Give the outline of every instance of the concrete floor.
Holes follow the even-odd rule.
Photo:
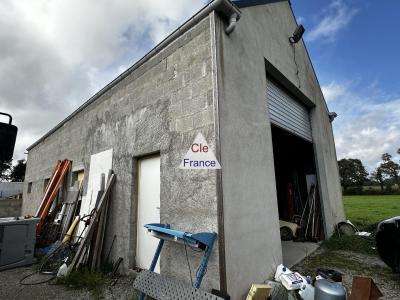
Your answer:
[[[306,242],[305,242],[282,241],[283,262],[285,266],[289,267],[289,268],[298,263],[307,256],[314,252],[314,251],[318,249],[319,245],[318,243]]]

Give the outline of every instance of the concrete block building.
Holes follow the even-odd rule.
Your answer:
[[[194,232],[215,231],[218,237],[202,287],[225,291],[234,299],[243,299],[252,283],[265,281],[283,260],[279,221],[287,212],[284,204],[289,181],[296,174],[300,194],[307,196],[309,175],[315,175],[321,208],[321,217],[324,236],[330,237],[337,222],[345,220],[330,115],[303,40],[293,44],[289,40],[297,26],[289,1],[269,0],[213,0],[140,60],[105,87],[29,148],[23,200],[23,214],[34,214],[39,205],[46,181],[50,176],[56,160],[66,158],[73,161],[71,181],[91,171],[90,159],[93,154],[112,149],[112,168],[117,176],[110,205],[105,250],[115,240],[111,255],[112,259],[123,258],[123,271],[138,267],[147,268],[141,242],[143,216],[152,215],[155,222],[168,223],[175,229]],[[181,170],[178,166],[198,133],[202,133],[222,166],[220,170]],[[184,247],[167,242],[160,259],[160,274],[190,282]],[[201,258],[195,253],[189,253],[193,273]],[[144,195],[153,190],[158,199],[147,201]]]

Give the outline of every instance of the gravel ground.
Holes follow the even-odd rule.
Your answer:
[[[65,299],[96,299],[91,292],[85,289],[75,289],[62,285],[54,285],[54,283],[45,283],[37,285],[22,285],[19,283],[21,278],[36,271],[34,267],[24,267],[0,272],[0,300],[22,300],[27,299],[32,300],[41,299],[52,299],[56,300]],[[113,284],[112,280],[107,281],[103,290],[103,294],[99,299],[114,299],[129,300],[137,299],[137,293],[132,287],[134,279],[133,275],[125,277],[121,277]],[[39,282],[50,278],[50,276],[38,274],[26,279],[24,282]]]
[[[329,268],[337,270],[343,274],[343,282],[347,290],[351,291],[352,278],[357,275],[362,276],[372,277],[384,296],[380,299],[400,299],[400,278],[399,274],[393,274],[389,268],[376,256],[346,251],[327,251],[321,248],[292,268],[304,275],[314,276],[317,268]],[[113,280],[108,280],[104,286],[101,297],[95,297],[93,293],[85,289],[79,289],[69,288],[64,285],[55,285],[53,282],[27,286],[20,284],[20,280],[27,275],[35,272],[35,267],[26,267],[0,272],[0,300],[27,299],[31,300],[40,299],[109,299],[117,299],[130,300],[137,299],[137,292],[132,287],[135,276],[120,277],[115,283]],[[51,278],[46,275],[35,274],[24,282],[38,282]]]

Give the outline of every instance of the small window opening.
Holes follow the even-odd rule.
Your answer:
[[[84,174],[85,176],[84,170],[80,170],[72,172],[71,182],[71,186],[74,186],[76,181],[80,182],[79,183],[78,186],[81,187],[84,179]]]
[[[46,178],[45,180],[44,178],[43,192],[45,192],[48,184],[50,180],[50,178]]]

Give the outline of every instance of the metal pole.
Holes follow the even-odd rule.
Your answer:
[[[149,269],[149,270],[153,272],[155,268],[159,257],[162,249],[163,247],[164,241],[165,240],[161,239],[160,240],[155,253]],[[138,299],[140,300],[144,300],[145,298],[145,294],[142,292],[141,292]],[[168,224],[167,223],[166,228],[170,228],[170,225]]]
[[[205,252],[203,260],[199,268],[198,274],[196,274],[196,281],[194,286],[195,288],[199,288],[201,284],[203,278],[206,272],[208,261],[211,254],[212,253],[213,245],[217,235],[215,232],[211,243],[210,244],[207,248],[206,252]]]

